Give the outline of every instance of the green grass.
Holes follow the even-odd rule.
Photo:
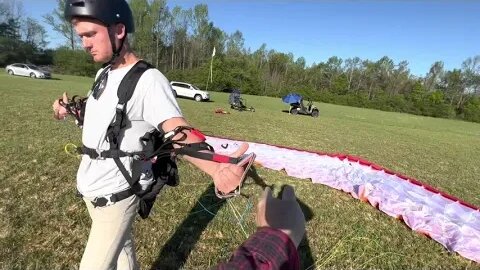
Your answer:
[[[0,124],[2,128],[0,145],[0,269],[72,269],[78,265],[87,239],[90,221],[83,202],[75,196],[75,176],[78,160],[64,153],[63,148],[66,143],[80,143],[80,132],[71,121],[53,121],[51,109],[52,101],[64,91],[74,94],[84,94],[91,84],[91,79],[71,76],[55,76],[58,80],[37,80],[1,74],[0,79]],[[338,152],[359,156],[393,170],[418,179],[476,205],[480,205],[480,158],[480,124],[324,104],[317,104],[322,114],[316,119],[306,116],[293,116],[283,112],[287,107],[279,99],[243,95],[249,105],[255,107],[256,113],[232,111],[227,104],[227,93],[211,93],[214,102],[202,103],[181,99],[179,103],[189,122],[209,134],[251,141],[257,141],[325,152]],[[304,269],[480,269],[479,265],[454,254],[450,254],[439,244],[412,231],[400,222],[342,192],[306,181],[289,177],[281,172],[257,168],[259,176],[268,184],[275,184],[276,192],[283,183],[293,185],[308,216],[307,237],[300,249]],[[135,230],[137,251],[143,270],[155,265],[163,269],[205,269],[229,257],[232,252],[246,237],[235,221],[231,205],[216,200],[211,189],[209,177],[187,163],[180,162],[181,186],[164,190],[156,205],[151,219],[136,222]],[[248,234],[254,231],[254,205],[262,187],[248,183],[244,189],[249,198],[239,197],[231,200],[232,205],[247,218],[243,225]],[[232,113],[225,115],[213,114],[214,109],[220,107]]]

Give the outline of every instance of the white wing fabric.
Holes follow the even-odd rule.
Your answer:
[[[257,155],[256,160],[261,166],[275,170],[284,170],[290,176],[302,179],[311,179],[313,183],[319,183],[350,193],[353,197],[369,203],[388,215],[402,220],[413,230],[425,234],[441,244],[450,251],[454,251],[466,258],[480,263],[480,210],[476,207],[435,189],[414,179],[393,172],[374,164],[356,157],[345,155],[330,155],[265,144],[248,142],[250,147],[247,153],[253,152]],[[219,153],[230,153],[238,148],[242,141],[207,136],[207,142]]]

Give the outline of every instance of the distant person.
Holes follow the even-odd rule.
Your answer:
[[[269,187],[266,188],[260,201],[257,206],[256,222],[258,227],[256,232],[249,237],[241,246],[236,249],[229,261],[218,265],[216,269],[257,269],[274,270],[278,269],[285,270],[295,270],[299,269],[300,265],[299,257],[297,249],[305,233],[305,217],[295,196],[294,189],[290,186],[285,186],[283,190],[282,199],[277,199],[273,197]]]
[[[139,138],[146,133],[156,129],[170,132],[189,125],[183,117],[167,79],[158,69],[150,68],[142,74],[128,103],[124,112],[131,126],[127,127],[113,143],[118,143],[118,151],[110,154],[112,140],[108,141],[109,127],[122,108],[118,102],[117,91],[122,80],[126,75],[140,60],[131,49],[127,35],[134,32],[134,21],[130,7],[125,0],[66,0],[64,17],[72,23],[75,31],[82,41],[83,46],[96,63],[105,63],[105,67],[98,72],[84,111],[82,138],[84,153],[77,174],[77,188],[86,204],[92,222],[89,237],[80,264],[80,270],[111,269],[139,269],[132,234],[132,227],[139,205],[137,188],[141,180],[143,188],[154,182],[152,174],[152,162],[148,160],[142,163],[141,172],[134,178],[132,174],[134,163],[133,153],[143,150]],[[211,176],[216,188],[223,193],[229,193],[239,185],[244,169],[232,164],[215,162],[186,156],[185,158]],[[61,100],[56,100],[53,105],[54,117],[63,120],[69,112],[62,104],[71,102],[65,92]],[[183,143],[196,143],[205,140],[188,129],[181,131],[185,136]],[[234,154],[239,157],[247,150],[248,145],[244,145]],[[175,134],[173,138],[181,138],[183,134]],[[131,175],[131,185],[126,174]]]

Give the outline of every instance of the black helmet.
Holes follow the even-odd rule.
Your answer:
[[[121,23],[125,25],[127,33],[134,33],[134,23],[132,13],[128,3],[124,0],[67,0],[65,8],[64,16],[69,22],[74,17],[86,17],[96,19],[102,22],[108,26],[113,25],[117,23]]]

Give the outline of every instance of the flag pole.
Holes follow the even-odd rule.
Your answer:
[[[210,72],[209,72],[206,85],[206,89],[204,90],[208,91],[208,86],[210,79]]]
[[[212,84],[213,82],[213,59],[216,53],[216,49],[214,46],[212,53],[210,66],[210,70],[209,75],[207,80],[206,89],[207,91],[208,89],[209,80]]]

